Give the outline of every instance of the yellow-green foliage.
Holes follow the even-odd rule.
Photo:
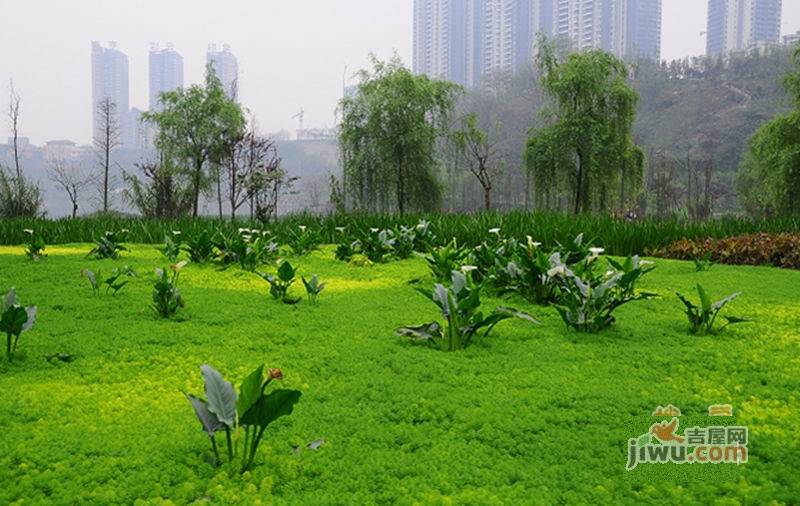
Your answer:
[[[710,272],[696,273],[692,263],[657,259],[658,268],[642,280],[642,288],[663,297],[620,308],[616,324],[605,332],[587,337],[565,329],[555,310],[514,300],[512,304],[533,314],[543,325],[509,321],[461,353],[440,353],[392,335],[395,327],[437,318],[437,308],[418,294],[408,282],[429,274],[422,258],[360,268],[334,260],[331,246],[292,261],[304,276],[317,274],[328,283],[319,304],[284,305],[269,298],[264,282],[251,272],[189,264],[180,277],[186,306],[174,320],[158,320],[150,311],[151,279],[142,274],[115,297],[94,297],[78,273],[88,265],[107,272],[126,264],[145,274],[164,261],[152,245],[135,245],[118,260],[86,261],[87,244],[48,247],[48,257],[33,264],[19,247],[0,247],[0,289],[16,286],[21,300],[39,307],[38,323],[21,341],[17,359],[0,367],[0,504],[179,504],[195,502],[213,504],[536,504],[749,503],[795,503],[800,494],[797,470],[800,423],[800,341],[799,272],[762,267],[715,266]],[[251,473],[214,468],[202,459],[209,443],[182,392],[202,392],[198,366],[212,363],[237,385],[259,363],[284,370],[282,388],[302,390],[303,398],[292,415],[271,425]],[[726,471],[729,481],[720,481],[709,466],[646,466],[647,480],[626,473],[626,441],[647,429],[631,422],[670,402],[689,415],[704,415],[709,404],[732,403],[738,420],[751,428],[750,463]],[[756,321],[710,337],[690,336],[675,290],[688,294],[699,281],[713,293],[745,292],[736,302],[736,313]],[[74,356],[70,363],[44,360],[57,352]],[[315,451],[305,446],[320,437],[326,442]],[[303,286],[293,286],[290,295],[303,296]],[[488,299],[491,308],[505,301]]]

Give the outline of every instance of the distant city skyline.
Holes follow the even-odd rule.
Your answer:
[[[76,0],[72,2],[15,2],[3,7],[4,27],[0,32],[0,107],[6,107],[9,80],[13,78],[22,99],[21,133],[38,146],[55,139],[69,139],[83,145],[92,142],[92,78],[86,50],[91,41],[117,41],[117,47],[129,57],[130,109],[148,110],[150,104],[148,59],[151,42],[171,42],[184,59],[184,85],[202,82],[208,44],[217,41],[230,43],[238,61],[241,82],[238,90],[240,102],[255,116],[263,132],[294,131],[298,127],[297,112],[303,108],[307,127],[333,126],[343,84],[354,84],[353,73],[369,65],[368,54],[373,51],[380,59],[390,58],[395,50],[409,67],[412,63],[413,0],[275,0],[268,5],[252,0],[232,0],[230,13],[221,16],[216,1],[198,0],[115,2],[113,10],[102,0]],[[663,0],[662,59],[669,59],[706,53],[706,0]],[[781,35],[793,34],[800,29],[800,2],[784,1]],[[0,139],[8,137],[7,125],[3,122]]]

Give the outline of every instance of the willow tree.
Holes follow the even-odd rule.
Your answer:
[[[360,71],[360,83],[354,96],[343,98],[341,105],[343,117],[339,139],[346,189],[353,207],[372,211],[397,212],[436,210],[441,203],[441,189],[436,176],[436,143],[445,134],[447,119],[452,111],[459,87],[451,83],[415,75],[395,57],[387,63],[372,58],[372,71]]]
[[[791,98],[794,108],[790,112],[776,117],[759,128],[750,140],[750,149],[743,159],[739,172],[737,183],[743,201],[749,212],[767,215],[800,214],[800,45],[792,56],[798,68],[784,77],[783,84]]]
[[[539,42],[539,53],[537,57],[542,87],[551,103],[543,112],[549,125],[534,132],[528,141],[525,154],[526,165],[540,201],[552,202],[565,193],[569,198],[571,207],[576,214],[593,211],[607,211],[614,207],[622,209],[634,203],[641,189],[643,177],[644,153],[633,143],[632,130],[639,95],[627,84],[628,69],[623,61],[601,50],[572,53],[560,60],[549,43],[542,38]]]
[[[193,85],[188,88],[165,92],[159,96],[164,110],[148,112],[143,115],[144,120],[152,123],[157,127],[156,146],[167,161],[184,170],[190,176],[192,195],[192,217],[198,216],[200,194],[209,189],[215,175],[211,170],[219,167],[226,155],[231,139],[240,136],[245,127],[245,118],[240,106],[228,98],[221,83],[209,64],[206,73],[205,86]]]

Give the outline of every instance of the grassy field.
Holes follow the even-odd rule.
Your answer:
[[[136,245],[119,260],[87,260],[88,244],[48,246],[48,257],[36,263],[26,260],[20,247],[0,247],[0,291],[16,285],[22,303],[39,305],[37,326],[20,339],[20,359],[0,366],[0,504],[76,503],[353,504],[625,504],[738,504],[795,503],[800,495],[797,468],[800,456],[800,272],[763,267],[716,266],[699,274],[689,262],[657,260],[657,269],[643,279],[642,288],[662,296],[621,308],[615,326],[600,335],[582,335],[566,330],[555,310],[512,301],[486,300],[484,305],[512,304],[537,316],[540,327],[522,321],[502,322],[493,335],[462,352],[446,353],[418,346],[392,335],[397,326],[436,320],[435,306],[413,290],[408,281],[428,274],[420,259],[360,268],[334,261],[330,247],[294,261],[304,275],[317,274],[329,285],[317,304],[282,305],[268,298],[266,283],[251,273],[190,264],[180,278],[187,305],[175,321],[157,321],[149,309],[152,269],[166,263],[153,246]],[[292,416],[283,418],[268,430],[256,468],[242,476],[203,461],[209,443],[182,392],[203,392],[199,366],[208,362],[237,384],[258,364],[283,368],[284,386],[304,392]],[[750,462],[744,465],[645,466],[626,472],[627,440],[648,431],[654,407],[671,403],[681,408],[689,421],[702,419],[710,404],[731,403],[735,410],[734,422],[750,429]],[[729,313],[754,319],[755,323],[732,327],[717,337],[692,337],[673,289],[691,295],[698,280],[718,298],[740,289],[745,294],[731,305]],[[81,268],[108,270],[129,263],[141,275],[117,296],[94,297]],[[71,354],[75,361],[50,363],[44,357],[57,353]],[[326,442],[315,451],[305,445],[320,437]]]

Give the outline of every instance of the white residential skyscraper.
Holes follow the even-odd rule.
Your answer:
[[[604,34],[603,25],[603,2],[599,0],[554,0],[554,17],[553,36],[557,38],[570,41],[572,49],[579,51],[596,48],[609,49],[611,45],[610,32]]]
[[[550,37],[567,41],[573,50],[603,49],[623,58],[647,58],[656,60],[660,59],[661,27],[661,0],[414,0],[414,47],[413,66],[415,72],[449,80],[469,86],[476,84],[485,76],[501,74],[516,70],[534,59],[536,35],[541,32]]]
[[[168,44],[166,48],[160,49],[157,44],[152,44],[149,56],[149,107],[151,111],[160,111],[163,107],[160,103],[159,97],[161,93],[178,89],[183,87],[184,83],[184,76],[183,57],[173,49],[172,45]]]
[[[742,51],[767,44],[776,44],[780,42],[782,6],[782,0],[708,0],[707,56],[725,55],[731,52]]]
[[[482,70],[482,75],[495,75],[515,70],[526,63],[532,61],[535,35],[539,30],[550,31],[550,27],[542,27],[540,19],[534,19],[536,14],[540,12],[540,7],[547,1],[537,0],[484,0],[483,5],[483,14],[482,19],[484,26],[483,31],[484,35],[483,52],[484,63]]]
[[[115,105],[120,134],[120,139],[124,145],[130,145],[132,141],[132,127],[130,118],[129,85],[129,74],[128,57],[122,52],[117,49],[114,42],[110,43],[108,47],[103,47],[99,42],[92,42],[92,103],[93,137],[98,138],[101,128],[97,112],[100,103],[107,99],[111,100]]]
[[[662,9],[662,0],[626,0],[627,7],[620,13],[625,16],[624,24],[626,36],[624,42],[624,56],[631,59],[641,58],[660,61],[661,55]]]
[[[632,59],[641,58],[660,60],[662,0],[554,0],[554,37],[568,40],[574,50],[602,49],[622,58]]]
[[[230,46],[225,44],[220,52],[215,45],[210,45],[207,54],[207,64],[211,65],[220,81],[228,97],[233,100],[238,100],[239,70],[237,59],[230,50]]]
[[[481,65],[476,53],[476,46],[480,38],[479,13],[480,0],[414,0],[414,9],[413,68],[416,73],[447,80],[463,85],[469,86],[475,83],[476,66]]]
[[[414,0],[414,33],[413,66],[415,72],[453,81],[468,86],[476,85],[484,75],[513,70],[531,59],[535,35],[540,29],[549,34],[552,21],[552,0]]]

